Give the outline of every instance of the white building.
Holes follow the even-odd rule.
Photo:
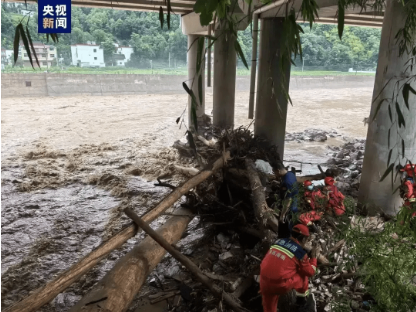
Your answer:
[[[76,45],[71,45],[72,65],[82,67],[105,67],[104,56],[104,52],[102,48],[98,45],[94,44],[74,44]]]
[[[49,68],[52,66],[56,66],[57,50],[55,46],[49,45],[45,45],[43,42],[33,42],[33,47],[39,62],[40,68]],[[19,48],[19,57],[23,62],[23,67],[32,67],[29,56],[23,44],[24,43],[20,43]],[[33,65],[37,67],[37,64],[33,53],[33,49],[30,47]],[[7,54],[7,49],[6,52]]]
[[[134,53],[134,49],[132,47],[126,46],[120,46],[117,44],[115,44],[116,50],[116,54],[120,54],[125,56],[125,58],[121,60],[121,59],[116,60],[114,65],[117,66],[125,66],[126,63],[131,59],[131,55]]]

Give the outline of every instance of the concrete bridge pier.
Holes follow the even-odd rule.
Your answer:
[[[377,213],[377,208],[381,208],[386,214],[395,215],[402,204],[398,191],[392,196],[393,191],[401,183],[399,178],[393,184],[390,175],[382,182],[378,182],[387,168],[388,155],[391,148],[392,150],[391,162],[395,161],[395,167],[399,162],[403,165],[408,158],[414,164],[416,160],[416,96],[410,93],[409,98],[409,109],[406,108],[401,90],[397,100],[403,114],[406,126],[398,128],[397,124],[392,126],[388,111],[389,102],[383,102],[375,120],[369,124],[366,143],[362,173],[359,192],[359,202],[367,207],[368,213],[373,214]],[[413,72],[405,71],[406,67],[405,63],[410,59],[411,55],[406,52],[399,58],[399,48],[395,38],[398,31],[403,26],[407,16],[402,4],[394,0],[388,0],[383,22],[378,62],[370,116],[370,122],[373,118],[380,102],[384,98],[391,98],[397,80],[416,74],[416,68],[413,68]],[[398,119],[394,100],[390,105],[393,117],[393,122]],[[405,143],[405,156],[401,155],[402,151],[402,137]],[[390,127],[390,149],[388,146],[388,135]],[[415,90],[416,86],[413,81],[412,86]],[[387,87],[384,86],[391,79]],[[397,129],[401,135],[397,135]],[[396,175],[396,169],[392,172]]]
[[[201,68],[199,73],[197,73],[198,44],[198,39],[202,36],[196,35],[188,35],[188,56],[187,54],[188,62],[188,79],[187,83],[188,87],[192,90],[195,96],[197,103],[197,110],[196,112],[197,118],[201,118],[205,113],[205,63],[204,59],[205,47],[205,39],[204,42],[203,50],[201,54]],[[191,117],[191,110],[192,100],[191,96],[188,96],[188,126],[191,128],[193,125]],[[200,102],[200,93],[198,79],[199,75],[203,76],[202,77],[202,102]]]
[[[281,68],[281,51],[285,44],[283,40],[284,28],[283,22],[284,18],[277,17],[261,19],[260,32],[259,63],[258,70],[256,111],[255,112],[255,124],[254,131],[255,135],[264,137],[271,143],[278,147],[278,151],[282,159],[284,154],[284,144],[287,114],[288,101],[285,95],[284,87],[287,91],[289,87],[291,62],[285,62],[283,70]]]
[[[220,21],[220,25],[215,31],[215,36],[217,39],[214,45],[214,60],[213,103],[213,125],[219,127],[230,128],[234,126],[235,93],[236,79],[236,63],[237,59],[235,47],[236,38],[230,30],[228,30],[225,21]]]

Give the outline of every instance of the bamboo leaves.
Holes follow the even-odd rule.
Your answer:
[[[41,66],[40,65],[36,54],[30,34],[28,27],[26,25],[26,34],[22,23],[19,23],[16,27],[13,47],[14,53],[14,65],[15,65],[18,59],[20,41],[22,41],[26,52],[33,70],[34,68],[33,60],[32,56],[32,52],[38,66],[39,67]]]
[[[202,26],[206,26],[210,24],[210,23],[213,19],[214,13],[216,11],[219,13],[223,11],[224,10],[223,6],[225,1],[223,0],[222,1],[216,0],[198,0],[195,2],[194,9],[195,13],[200,13],[200,22]],[[221,15],[220,13],[220,17],[222,17]]]
[[[405,104],[408,110],[409,108],[409,94],[410,92],[416,95],[416,90],[411,87],[410,83],[405,83],[402,90],[402,93]]]
[[[159,17],[160,25],[161,29],[163,29],[164,19],[164,15],[162,6],[160,6],[159,11]]]
[[[198,130],[197,113],[196,114],[197,107],[197,103],[196,98],[193,91],[187,86],[185,82],[183,82],[182,85],[185,90],[191,97],[191,120],[196,132]]]
[[[32,52],[33,50],[34,52],[34,56],[37,64],[40,69],[40,64],[36,53],[34,48],[32,40],[30,34],[28,27],[27,25],[26,29],[27,35]]]
[[[301,6],[301,11],[304,21],[309,21],[310,27],[312,29],[313,22],[315,21],[315,16],[318,17],[318,13],[317,9],[319,9],[319,8],[315,0],[303,0]]]
[[[239,40],[235,40],[235,49],[238,56],[242,61],[245,67],[248,69],[248,65],[243,52],[241,47],[238,41]]]
[[[339,0],[338,3],[338,34],[340,39],[342,39],[343,31],[344,31],[345,17],[345,7],[346,5],[345,0]]]
[[[402,113],[399,105],[397,101],[396,102],[395,107],[396,105],[396,110],[398,118],[399,127],[401,127],[403,125],[405,128],[405,122],[404,117]]]
[[[20,31],[19,27],[16,27],[14,41],[14,64],[16,64],[18,57],[19,49],[20,35]]]

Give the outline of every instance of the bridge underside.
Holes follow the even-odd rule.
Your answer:
[[[105,0],[73,0],[72,5],[84,7],[97,8],[109,8],[113,9],[137,11],[159,12],[161,6],[164,12],[167,12],[167,1],[163,0],[123,0],[119,1]],[[345,15],[345,25],[376,27],[382,27],[384,13],[374,12],[370,10],[362,11],[361,8],[355,8],[347,11]],[[317,3],[320,8],[318,11],[319,18],[317,20],[318,23],[327,24],[337,24],[336,16],[337,10],[336,0],[318,0]],[[193,7],[196,1],[194,0],[170,0],[171,11],[175,14],[185,15],[193,12]],[[281,5],[275,8],[261,14],[260,18],[273,17],[282,17],[285,11],[284,8],[286,1],[280,1]],[[241,10],[248,14],[248,6],[245,2],[240,0],[239,3]],[[36,4],[37,0],[12,0],[7,2],[28,3]],[[254,0],[252,11],[264,6],[258,0]],[[293,7],[297,10],[300,6],[301,0],[295,0]],[[299,23],[303,19],[299,17]]]

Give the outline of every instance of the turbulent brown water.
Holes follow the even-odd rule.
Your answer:
[[[174,184],[184,179],[173,174],[171,163],[184,162],[170,146],[176,140],[181,138],[186,130],[183,125],[180,129],[175,121],[183,112],[187,100],[186,95],[157,95],[110,96],[96,97],[77,96],[62,98],[10,98],[2,100],[2,208],[1,212],[2,238],[2,308],[26,296],[32,290],[42,285],[85,255],[129,221],[120,211],[126,206],[133,206],[139,214],[154,206],[169,189],[153,186],[155,178],[165,173],[169,173]],[[301,132],[309,128],[321,129],[333,134],[324,143],[301,140],[287,141],[285,159],[291,164],[300,167],[296,160],[313,163],[323,163],[328,157],[327,145],[341,145],[345,137],[364,138],[367,133],[362,121],[369,113],[372,88],[295,90],[291,95],[295,106],[290,107],[287,125],[287,132]],[[41,311],[66,311],[108,271],[119,257],[127,252],[142,237],[138,236],[132,239],[119,250],[113,252],[95,268]],[[236,125],[248,125],[248,92],[236,92]],[[209,114],[212,109],[212,93],[208,89],[206,110]],[[167,257],[159,270],[174,270]],[[315,165],[302,165],[305,174],[316,170]],[[165,216],[155,221],[152,226],[157,227],[164,222]]]

